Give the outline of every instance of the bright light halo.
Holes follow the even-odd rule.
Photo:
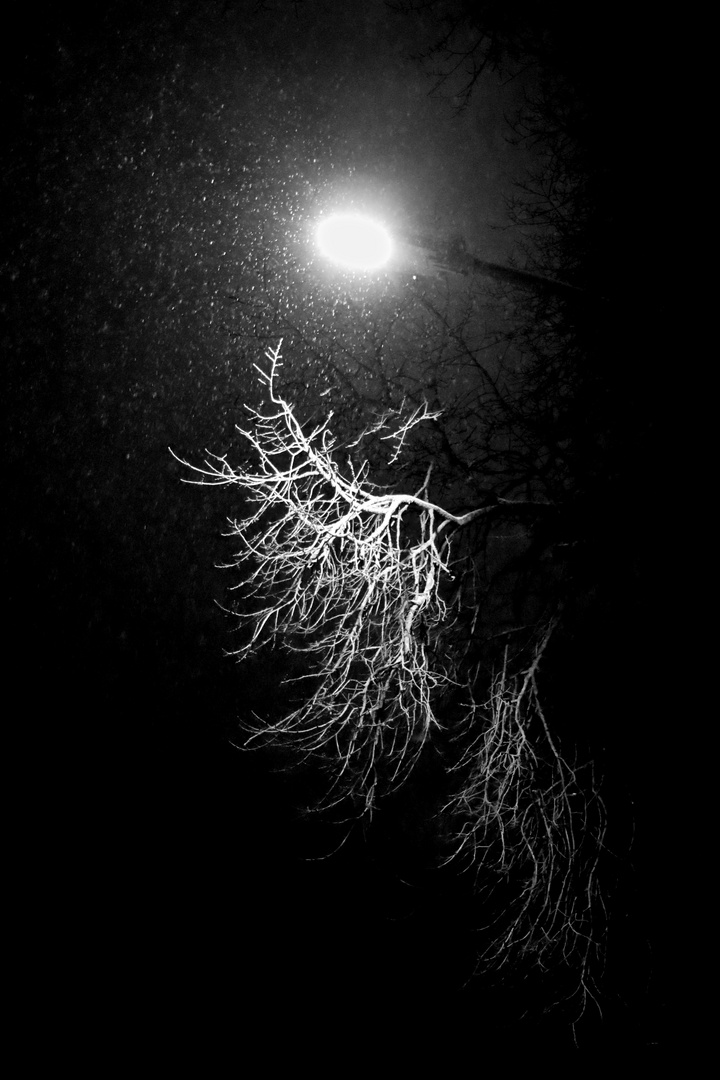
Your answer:
[[[392,253],[392,240],[382,225],[360,214],[344,213],[336,213],[322,220],[317,228],[317,240],[321,253],[327,258],[349,269],[367,271],[378,269],[387,263]]]

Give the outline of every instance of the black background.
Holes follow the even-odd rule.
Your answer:
[[[6,366],[11,408],[6,460],[11,547],[4,571],[9,598],[8,740],[22,745],[8,756],[12,833],[20,849],[22,983],[31,1014],[47,998],[84,1020],[100,1041],[165,1029],[175,1043],[205,1022],[277,1051],[278,1030],[301,1032],[289,1042],[299,1054],[348,1034],[345,1052],[374,1056],[388,1037],[417,1059],[430,1049],[452,1057],[512,1039],[519,1050],[573,1046],[563,1020],[511,1018],[543,997],[538,986],[491,991],[473,975],[475,928],[471,883],[453,871],[432,869],[432,843],[413,816],[413,792],[382,810],[369,834],[306,817],[317,776],[285,772],[278,758],[241,752],[231,744],[238,714],[273,692],[273,671],[245,673],[223,656],[233,630],[219,609],[228,583],[213,566],[226,555],[219,535],[232,502],[183,485],[166,447],[188,452],[226,432],[243,381],[223,359],[230,347],[212,310],[223,287],[232,284],[232,250],[221,266],[213,262],[211,216],[191,207],[192,183],[170,188],[185,228],[180,263],[196,247],[200,257],[175,286],[194,300],[191,321],[163,315],[167,281],[142,260],[142,237],[151,248],[166,226],[157,216],[164,196],[108,177],[138,133],[139,118],[163,90],[179,120],[157,156],[159,174],[172,175],[172,154],[203,171],[198,121],[179,107],[189,86],[172,80],[177,64],[202,82],[218,59],[220,37],[242,34],[256,66],[246,75],[248,96],[268,106],[255,120],[258,144],[268,150],[284,86],[297,92],[298,71],[266,36],[276,15],[215,3],[203,14],[204,37],[189,6],[115,4],[90,17],[65,8],[22,19],[4,71],[10,129],[5,144],[7,254],[3,267]],[[580,1025],[581,1047],[658,1051],[675,1040],[671,982],[680,935],[675,911],[681,886],[667,863],[673,833],[668,817],[674,701],[669,672],[667,541],[656,520],[662,463],[656,425],[640,417],[637,451],[629,462],[623,500],[607,532],[623,532],[633,558],[590,633],[567,680],[566,699],[583,699],[593,728],[607,727],[603,764],[620,814],[614,825],[620,846],[634,828],[634,847],[620,880],[604,1017]],[[316,48],[319,63],[302,92],[326,107],[338,88],[335,66],[352,46],[361,67],[374,39],[360,46],[344,20],[302,38],[302,65]],[[652,418],[658,402],[632,325],[615,359],[631,400]],[[380,159],[384,145],[367,146],[356,131],[339,162]],[[213,72],[228,94],[243,92],[243,77],[222,67]],[[218,182],[232,185],[236,157],[216,153]],[[199,379],[177,361],[185,344],[194,352]],[[459,216],[466,231],[485,229],[466,207]],[[507,162],[492,159],[486,175],[503,177]],[[378,121],[357,107],[358,132]],[[412,172],[411,150],[394,177]],[[121,205],[120,224],[113,224],[110,205]]]

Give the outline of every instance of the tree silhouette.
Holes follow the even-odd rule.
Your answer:
[[[354,815],[371,817],[378,800],[406,782],[425,751],[440,743],[446,771],[446,798],[439,815],[447,838],[444,858],[469,864],[482,894],[511,894],[498,911],[483,959],[486,966],[506,967],[519,958],[544,968],[557,959],[577,972],[569,997],[579,995],[582,1006],[594,994],[592,968],[598,949],[600,895],[596,872],[604,835],[604,812],[592,771],[567,758],[552,732],[542,700],[539,671],[561,613],[560,593],[542,588],[519,624],[500,627],[499,597],[507,598],[508,566],[490,558],[491,541],[500,528],[546,516],[554,509],[545,499],[488,493],[477,506],[461,511],[433,497],[433,460],[415,490],[374,481],[365,455],[365,441],[378,440],[386,449],[387,468],[424,453],[414,436],[442,424],[442,414],[424,403],[385,413],[352,440],[337,441],[331,430],[332,416],[305,427],[280,389],[281,345],[266,351],[267,367],[256,367],[267,401],[248,410],[250,423],[238,430],[248,450],[245,465],[208,454],[203,466],[191,465],[201,484],[240,486],[248,505],[245,516],[232,522],[232,533],[241,543],[233,564],[240,569],[240,600],[234,607],[245,636],[236,653],[243,660],[271,651],[287,656],[287,705],[280,716],[256,715],[246,722],[249,746],[267,743],[293,749],[298,759],[318,762],[329,777],[322,807],[350,806]],[[527,536],[520,554],[533,565]],[[523,589],[511,572],[511,594]]]

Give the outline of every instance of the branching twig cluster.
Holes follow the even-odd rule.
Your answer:
[[[456,792],[442,810],[454,822],[455,847],[449,858],[464,861],[472,871],[490,912],[496,911],[481,962],[484,967],[499,970],[523,958],[532,960],[544,971],[575,967],[579,974],[570,989],[581,1013],[595,992],[593,974],[602,938],[602,901],[597,872],[605,830],[604,808],[590,764],[580,768],[564,759],[548,725],[539,694],[538,670],[555,625],[552,620],[534,648],[531,662],[513,673],[507,651],[484,704],[470,703],[466,719],[469,741],[453,768],[459,780]]]
[[[543,967],[578,955],[582,1001],[593,991],[588,969],[595,946],[592,924],[598,899],[596,869],[605,824],[594,782],[566,760],[552,734],[540,698],[537,673],[555,625],[554,617],[536,636],[532,652],[506,652],[495,678],[487,679],[482,669],[488,658],[473,640],[481,633],[483,596],[473,572],[472,533],[464,527],[497,513],[512,514],[549,505],[494,496],[492,503],[456,515],[431,499],[432,465],[413,494],[392,491],[370,482],[368,464],[356,465],[364,436],[340,447],[330,432],[331,415],[307,431],[277,387],[281,345],[267,352],[268,370],[256,367],[268,398],[260,409],[248,408],[250,424],[238,429],[250,452],[246,465],[232,466],[226,458],[208,455],[197,484],[239,484],[248,502],[247,515],[231,524],[241,546],[233,563],[242,573],[237,611],[245,636],[235,655],[243,660],[269,648],[286,655],[288,707],[279,718],[255,717],[250,724],[249,743],[277,742],[323,764],[332,777],[324,805],[335,805],[350,797],[363,813],[371,813],[377,797],[403,784],[430,738],[447,727],[445,745],[459,749],[447,769],[455,791],[442,812],[456,834],[451,858],[469,861],[482,892],[506,895],[483,960],[499,968],[522,955]],[[408,412],[386,414],[368,429],[375,439],[387,440],[391,460],[402,454],[412,432],[425,421],[435,422],[439,416],[424,402]],[[491,686],[484,705],[475,703],[487,683]]]
[[[241,485],[254,507],[247,517],[233,523],[232,533],[242,540],[235,564],[244,568],[243,602],[238,612],[247,629],[247,639],[237,654],[243,659],[270,645],[300,656],[302,670],[287,681],[308,686],[301,704],[275,723],[258,722],[255,739],[291,741],[305,754],[323,756],[335,773],[335,796],[356,795],[370,811],[378,789],[394,788],[407,775],[433,728],[439,726],[435,702],[453,680],[452,661],[432,649],[448,613],[439,586],[448,574],[450,534],[446,527],[462,525],[481,511],[456,517],[428,499],[430,469],[421,489],[411,495],[385,492],[368,481],[365,468],[356,469],[349,459],[339,467],[328,419],[307,434],[275,387],[281,347],[268,351],[269,371],[257,370],[269,393],[268,411],[249,410],[253,425],[240,432],[255,453],[253,465],[235,470],[224,458],[210,457],[203,468],[192,467],[203,477],[200,483]],[[394,419],[385,436],[397,457],[414,426],[437,417],[425,405]]]

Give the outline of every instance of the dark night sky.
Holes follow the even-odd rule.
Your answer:
[[[6,240],[1,268],[11,415],[8,429],[9,519],[16,546],[9,566],[16,724],[30,740],[21,818],[33,824],[29,855],[40,884],[29,891],[49,983],[61,990],[69,971],[80,967],[88,984],[129,988],[128,1023],[140,1029],[162,1010],[191,1018],[228,1012],[240,1035],[273,1011],[287,1020],[317,1014],[330,1029],[341,1015],[377,1009],[370,1035],[397,1028],[385,1004],[402,999],[422,1030],[429,1011],[457,1053],[491,1034],[503,1015],[475,984],[463,989],[472,969],[473,915],[468,881],[426,868],[426,849],[401,808],[371,840],[355,834],[332,860],[308,861],[339,843],[343,833],[299,814],[313,777],[283,775],[268,758],[237,752],[229,742],[239,712],[271,691],[223,656],[233,628],[215,603],[227,599],[225,520],[234,510],[232,490],[187,487],[167,447],[184,456],[228,448],[255,358],[230,335],[227,296],[258,282],[257,251],[280,236],[279,261],[302,245],[313,215],[339,198],[364,201],[407,229],[464,236],[469,248],[501,262],[518,254],[516,234],[500,229],[511,182],[528,164],[527,151],[508,145],[504,118],[517,104],[530,75],[503,82],[490,75],[460,115],[447,97],[428,95],[428,74],[409,58],[429,40],[426,21],[398,17],[377,0],[359,5],[276,2],[108,4],[82,17],[66,6],[26,22],[4,76],[12,126],[3,159]],[[644,1043],[656,1037],[664,991],[656,988],[616,1036]],[[552,1044],[558,1032],[547,1022],[517,1037]],[[646,864],[661,843],[647,840]]]

